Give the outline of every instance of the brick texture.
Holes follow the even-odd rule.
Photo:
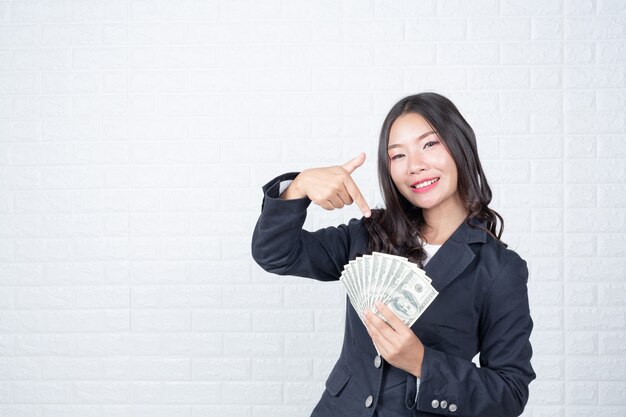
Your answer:
[[[626,416],[626,17],[624,0],[339,0],[0,0],[0,416],[175,416],[302,417],[310,415],[341,346],[345,295],[339,284],[276,276],[263,272],[250,258],[250,238],[261,204],[260,186],[279,173],[342,163],[364,150],[369,158],[354,176],[372,207],[381,204],[375,173],[376,140],[385,112],[402,96],[428,90],[444,93],[456,103],[476,131],[483,161],[494,192],[494,207],[506,218],[504,240],[529,262],[534,358],[537,377],[524,417]],[[305,227],[312,229],[343,222],[360,215],[356,207],[330,213],[312,205]]]

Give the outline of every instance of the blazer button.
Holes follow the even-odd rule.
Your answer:
[[[450,404],[449,409],[450,412],[455,412],[457,409],[457,405],[455,404]]]
[[[440,407],[443,409],[445,409],[446,408],[448,404],[446,400],[442,400],[440,403]]]
[[[372,406],[373,402],[373,396],[371,395],[369,395],[366,400],[365,403],[365,407],[369,408],[370,407]]]
[[[382,364],[382,360],[380,356],[381,355],[377,355],[374,360],[374,365],[376,368],[380,368]]]
[[[432,408],[438,408],[439,406],[439,401],[435,399],[433,400],[432,400],[431,404]]]

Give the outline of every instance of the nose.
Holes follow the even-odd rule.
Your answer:
[[[426,170],[426,166],[425,162],[422,157],[418,154],[415,154],[407,156],[408,162],[408,168],[409,174],[417,174],[425,170]]]

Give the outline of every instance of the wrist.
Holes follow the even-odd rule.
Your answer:
[[[418,357],[414,367],[411,373],[417,378],[421,378],[422,369],[422,365],[424,356],[424,346],[420,344],[418,348]]]
[[[421,364],[417,364],[411,372],[411,374],[417,378],[421,378]]]
[[[300,176],[299,174],[285,190],[280,196],[280,198],[287,200],[303,198],[308,195],[302,191],[299,186],[301,180],[299,180]]]

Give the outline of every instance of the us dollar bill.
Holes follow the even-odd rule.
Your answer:
[[[364,255],[350,261],[344,267],[340,280],[344,286],[353,307],[363,321],[365,310],[370,310],[386,321],[385,317],[375,308],[374,303],[380,301],[387,305],[408,327],[412,326],[439,294],[432,285],[432,280],[414,263],[403,257],[378,252],[374,252],[370,255]]]

